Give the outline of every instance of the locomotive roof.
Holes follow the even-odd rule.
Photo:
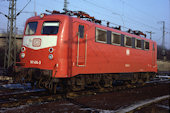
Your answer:
[[[60,16],[67,18],[72,18],[77,20],[78,21],[83,21],[84,23],[91,24],[95,24],[96,27],[103,28],[103,29],[112,31],[118,33],[126,35],[132,37],[140,38],[141,39],[153,41],[154,40],[148,39],[145,37],[141,37],[141,36],[134,33],[134,32],[138,32],[143,34],[141,35],[145,35],[143,32],[139,31],[131,31],[133,30],[129,29],[130,32],[123,31],[119,28],[106,26],[102,25],[100,20],[98,20],[93,17],[91,17],[87,14],[83,12],[80,13],[85,14],[85,16],[88,16],[86,17],[90,19],[88,20],[89,19],[85,20],[81,18],[87,18],[83,16],[81,17],[82,16],[77,16],[77,18],[72,15],[68,14],[62,13],[57,12],[53,13],[54,11],[52,13],[47,15],[48,14],[42,14],[45,15],[45,18],[50,18],[48,17],[56,18],[57,15],[57,17]],[[41,19],[41,15],[39,16],[30,17],[27,21],[30,21],[37,20]]]

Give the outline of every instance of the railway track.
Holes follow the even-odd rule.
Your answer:
[[[10,93],[3,95],[1,93],[0,98],[1,101],[0,102],[3,101],[4,102],[5,101],[9,101],[13,99],[18,99],[16,100],[24,98],[29,98],[29,96],[33,96],[46,95],[49,93],[45,91],[28,91],[30,92],[25,91],[21,91],[19,92],[14,93]]]
[[[141,112],[143,108],[145,108],[153,104],[156,104],[160,102],[161,101],[166,101],[170,99],[170,95],[166,95],[152,99],[139,102],[135,104],[129,106],[123,109],[117,110],[116,113],[130,113]]]
[[[10,94],[4,95],[0,97],[0,109],[4,109],[8,108],[15,107],[22,105],[28,105],[38,103],[44,102],[53,101],[64,98],[62,96],[64,95],[60,94],[51,95],[46,91],[39,91],[37,92],[25,92],[14,94]]]
[[[161,84],[161,82],[150,82],[152,83],[148,83],[145,85],[130,85],[132,86],[127,85],[126,87],[124,86],[118,86],[114,88],[98,89],[90,89],[77,92],[71,92],[73,91],[67,92],[58,92],[57,94],[53,95],[54,94],[49,94],[49,92],[45,91],[31,92],[13,93],[11,93],[3,95],[0,96],[0,110],[4,110],[8,108],[17,107],[23,105],[29,105],[41,103],[46,102],[50,102],[58,100],[66,99],[70,101],[70,100],[74,100],[74,98],[77,98],[83,96],[91,95],[95,95],[99,93],[103,93],[119,91],[128,90],[138,88],[146,87],[150,87]]]
[[[108,94],[105,98],[103,94],[102,96],[104,97],[96,97],[92,96],[89,100],[88,96],[87,99],[83,100],[85,99],[82,100],[82,98],[74,99],[69,99],[70,103],[72,103],[75,105],[79,106],[82,109],[80,110],[86,111],[97,112],[97,113],[101,112],[118,113],[126,113],[124,112],[133,113],[150,113],[148,112],[144,112],[146,109],[147,111],[146,107],[150,107],[150,105],[159,103],[161,101],[169,101],[167,100],[170,99],[170,96],[168,92],[168,95],[162,93],[163,95],[158,94],[154,94],[154,91],[153,93],[153,97],[149,95],[145,95],[145,98],[144,98],[139,94],[142,94],[143,93],[139,90],[144,88],[146,89],[150,89],[153,88],[157,90],[159,90],[156,88],[160,87],[164,88],[168,86],[169,83],[167,81],[164,85],[163,81],[162,83],[158,84],[159,83],[155,84],[156,83],[152,84],[152,83],[147,86],[135,88],[134,90],[137,90],[136,94],[133,90],[134,89],[127,89],[127,91],[123,90],[124,91],[120,90],[120,94],[121,95],[125,91],[126,93],[125,95],[129,96],[129,92],[133,92],[132,94],[135,94],[132,98],[129,98],[131,102],[128,102],[127,96],[127,98],[123,96],[119,96],[118,97],[119,98],[123,98],[123,100],[122,99],[113,99],[108,97],[108,98],[112,100],[110,100],[108,102],[107,96],[110,94]],[[169,106],[168,102],[165,102],[168,104],[166,105],[158,104],[157,106],[163,107],[167,108],[164,110],[167,111],[169,110]],[[110,93],[116,96],[116,98],[117,98],[116,94],[114,93]],[[111,102],[114,104],[110,104],[110,102],[110,101],[114,101],[116,102]],[[142,112],[139,110],[146,108]],[[133,98],[137,98],[138,95],[140,99],[135,99]],[[170,113],[168,112],[159,112],[162,113]],[[150,112],[153,113],[157,113],[155,112]],[[125,102],[123,102],[124,99]],[[95,100],[96,102],[93,101]],[[109,105],[106,104],[108,104],[109,102]],[[126,104],[121,104],[124,103]],[[145,91],[144,89],[143,91]],[[149,90],[145,90],[147,91]],[[152,92],[152,90],[150,91]],[[100,99],[100,103],[99,101]],[[90,104],[89,102],[90,100]],[[119,92],[118,94],[119,95]],[[158,96],[155,96],[156,95]],[[104,102],[105,101],[107,102]],[[139,111],[141,112],[138,112]]]
[[[68,101],[74,105],[76,105],[80,107],[81,109],[79,110],[85,111],[89,111],[93,113],[93,112],[96,113],[104,113],[102,112],[111,113],[150,113],[148,112],[153,113],[169,113],[169,106],[168,102],[170,99],[170,95],[165,95],[163,96],[154,98],[141,101],[138,102],[128,106],[124,108],[122,108],[115,110],[111,109],[113,110],[109,110],[107,109],[105,110],[91,107],[74,100],[75,99],[69,99]],[[154,107],[156,106],[157,108]],[[160,109],[161,108],[163,109]]]

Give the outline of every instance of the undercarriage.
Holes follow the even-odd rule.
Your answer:
[[[50,92],[55,93],[58,91],[76,91],[83,90],[87,88],[91,89],[95,89],[110,88],[115,87],[118,85],[124,85],[139,84],[143,84],[148,81],[149,81],[155,77],[155,73],[150,72],[136,73],[120,73],[102,74],[85,74],[77,75],[73,77],[69,78],[53,78],[52,75],[52,70],[45,70],[35,69],[27,68],[29,69],[25,69],[16,73],[15,74],[14,80],[17,82],[23,83],[30,82],[33,88],[37,87],[38,88],[45,88],[49,90]]]

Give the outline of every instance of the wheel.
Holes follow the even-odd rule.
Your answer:
[[[53,92],[54,85],[52,80],[51,80],[48,85],[48,88],[50,92]]]
[[[57,90],[57,83],[54,83],[53,86],[53,93],[56,94]]]
[[[38,81],[38,86],[39,88],[43,88],[42,81],[43,81],[42,78]]]

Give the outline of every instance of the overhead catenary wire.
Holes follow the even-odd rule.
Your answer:
[[[87,0],[83,0],[86,1],[88,3],[89,3],[96,6],[96,7],[107,10],[108,11],[112,13],[110,14],[118,15],[122,17],[123,15],[120,14],[112,11],[112,9],[106,8],[95,4]],[[135,19],[132,19],[128,17],[130,20],[134,20]],[[126,16],[126,18],[127,18],[127,17]],[[135,20],[135,21],[136,21],[137,20]],[[139,22],[138,21],[138,23],[139,23]],[[140,21],[140,23],[141,23],[141,22]]]
[[[134,9],[139,12],[147,16],[148,17],[148,16],[153,18],[158,20],[155,21],[157,22],[161,20],[163,19],[159,18],[158,17],[151,14],[147,12],[136,7],[130,4],[130,3],[123,0],[119,0],[125,4],[128,4],[125,6],[127,6]],[[170,25],[167,21],[166,24],[169,24]],[[168,29],[170,28],[166,28],[164,29]],[[170,6],[169,5],[169,7],[170,7]],[[148,19],[149,18],[147,18],[147,19]],[[153,21],[153,20],[152,19],[152,21]]]
[[[154,27],[152,25],[148,25],[149,24],[144,23],[135,19],[133,19],[129,17],[126,17],[126,18],[128,18],[128,21],[131,20],[131,22],[137,23],[144,26],[143,27],[146,27],[151,29],[148,29],[149,31],[153,31],[157,34],[161,31],[161,28],[158,28],[158,27]],[[112,9],[104,8],[107,9],[108,11]],[[124,26],[123,27],[128,28]],[[168,29],[168,28],[165,28],[165,29]],[[86,0],[87,1],[87,0]],[[96,6],[96,5],[95,6]],[[101,8],[101,7],[100,7]],[[114,13],[113,13],[114,14]],[[125,17],[125,16],[124,17]],[[111,22],[110,22],[111,23]],[[156,31],[155,31],[156,30]]]
[[[110,12],[112,13],[110,14],[118,15],[122,18],[123,18],[122,15],[112,11],[112,9],[106,8],[96,4],[92,2],[87,0],[82,0],[85,1],[89,4],[91,4],[99,8],[104,9]],[[138,21],[129,17],[123,16],[132,21],[133,21],[137,22],[136,23],[144,25],[145,27],[148,26],[146,27],[154,29],[158,31],[161,29],[151,26],[152,25],[148,25],[140,21]],[[127,28],[129,28],[123,25],[122,27]]]
[[[92,4],[93,5],[102,9],[104,9],[110,12],[111,12],[111,14],[119,16],[121,18],[123,25],[124,26],[125,26],[123,18],[123,15],[120,14],[110,10],[110,9],[103,7],[94,3],[90,1],[84,0],[85,1],[88,3]]]
[[[128,2],[128,4],[126,1],[122,0],[119,0],[125,4],[127,4],[127,6],[136,10],[141,13],[142,13],[147,16],[154,17],[152,18],[157,18],[159,21],[160,19],[159,20],[157,17],[150,14],[149,13],[142,10],[132,5]]]
[[[125,19],[126,17],[129,22],[133,22],[133,23],[141,25],[141,27],[143,27],[145,32],[146,30],[151,31],[156,33],[156,35],[153,36],[156,37],[154,36],[158,37],[156,36],[161,33],[161,26],[157,27],[153,26],[154,25],[144,23],[140,20],[136,20],[136,18],[134,19],[133,17],[133,19],[129,17],[127,17],[123,15]],[[90,1],[89,3],[89,0],[83,0],[81,1],[86,1],[87,3],[95,6],[96,7],[103,9],[103,8],[109,12],[110,10],[110,13],[112,9],[106,8],[104,8],[104,7],[97,4],[93,5],[95,4]],[[106,14],[103,13],[102,17],[104,15],[108,15],[108,12],[107,14],[105,13]],[[112,22],[110,22],[112,24],[117,25],[119,25]],[[149,29],[144,29],[147,27]],[[101,13],[99,10],[97,11]],[[127,28],[129,27],[123,26]],[[168,29],[170,28],[166,28],[164,29]],[[115,15],[115,13],[112,14]],[[104,21],[107,22],[107,20]],[[156,39],[155,37],[154,40]],[[94,12],[96,12],[95,10]],[[121,15],[120,13],[119,15]],[[109,16],[111,16],[110,14]]]
[[[26,8],[31,1],[32,0],[28,0],[30,1],[15,15],[17,16]]]

